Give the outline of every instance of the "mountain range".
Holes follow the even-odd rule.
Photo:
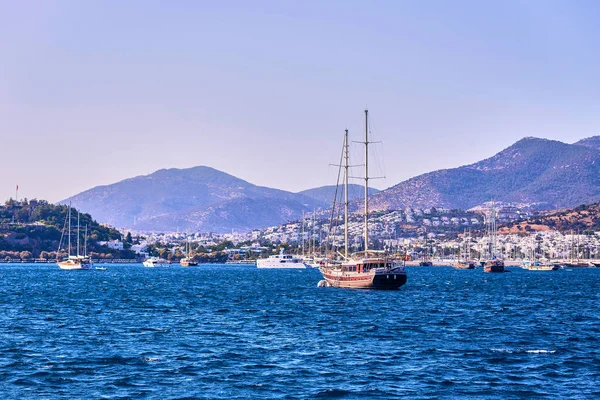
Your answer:
[[[234,230],[250,230],[276,224],[292,219],[298,219],[303,211],[307,212],[328,206],[320,201],[305,195],[255,185],[205,165],[186,169],[162,169],[151,174],[128,179],[109,185],[96,187],[64,200],[60,203],[69,203],[90,213],[99,221],[118,227],[142,230],[163,231],[202,231],[225,232]]]
[[[94,216],[98,221],[122,228],[159,231],[200,231],[227,232],[233,230],[250,230],[279,224],[300,218],[302,213],[329,207],[335,192],[335,186],[325,186],[295,193],[256,185],[206,166],[184,169],[165,169],[104,186],[98,186],[64,200]],[[456,209],[468,209],[490,200],[535,204],[551,209],[571,207],[600,200],[600,135],[571,144],[536,138],[524,138],[492,157],[476,163],[456,168],[439,170],[414,177],[382,191],[370,190],[370,210],[441,207]],[[355,207],[359,207],[364,193],[359,185],[351,185],[349,192]]]
[[[600,200],[600,135],[571,144],[551,140],[528,137],[521,140],[490,158],[472,164],[450,169],[439,170],[412,178],[376,194],[370,200],[370,206],[375,210],[389,210],[410,207],[418,208],[443,207],[454,209],[467,209],[493,199],[505,202],[536,203],[551,209],[571,207]]]

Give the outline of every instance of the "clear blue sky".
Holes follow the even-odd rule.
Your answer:
[[[600,1],[341,1],[52,1],[0,0],[0,200],[14,195],[14,185],[19,183],[21,196],[59,200],[89,188],[164,168],[208,165],[257,184],[294,191],[334,183],[335,171],[328,164],[338,161],[344,127],[348,127],[354,140],[360,139],[364,106],[371,110],[373,136],[385,143],[375,153],[375,173],[388,177],[375,183],[382,189],[423,172],[467,164],[490,156],[526,135],[571,142],[600,133]]]

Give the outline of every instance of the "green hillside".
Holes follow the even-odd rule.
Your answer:
[[[61,235],[68,213],[68,207],[64,205],[54,205],[42,200],[30,200],[15,201],[11,199],[4,204],[0,206],[0,259],[31,259],[36,258],[55,259]],[[83,227],[87,225],[88,229],[87,249],[92,258],[134,258],[135,254],[131,250],[117,251],[101,245],[97,242],[121,239],[121,233],[115,229],[98,224],[87,212],[79,215],[81,229],[80,234],[80,240],[83,245],[84,233]],[[72,224],[76,227],[77,219],[77,210],[72,208]],[[73,229],[72,240],[74,244],[77,239],[76,229]]]

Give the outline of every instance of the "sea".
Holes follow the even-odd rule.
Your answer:
[[[481,270],[457,270],[447,267],[407,267],[409,282],[398,291],[354,290],[316,287],[321,278],[319,270],[264,270],[242,265],[203,265],[192,267],[145,268],[141,265],[106,265],[107,270],[64,271],[52,264],[0,264],[0,393],[6,398],[126,399],[131,398],[183,399],[388,399],[404,397],[418,399],[447,398],[503,399],[524,398],[600,398],[600,268],[536,272],[512,268],[505,274],[486,274]]]

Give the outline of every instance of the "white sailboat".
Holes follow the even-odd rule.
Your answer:
[[[89,269],[92,265],[91,259],[87,254],[87,225],[86,227],[83,254],[80,254],[80,216],[78,211],[77,218],[77,248],[76,255],[72,255],[71,242],[71,205],[68,206],[68,217],[65,225],[69,225],[67,230],[63,229],[63,235],[62,233],[57,254],[57,264],[60,269],[69,270],[80,270]],[[58,259],[60,252],[63,239],[66,231],[68,239],[67,253],[67,257],[62,260]]]
[[[380,289],[397,289],[406,283],[407,275],[403,266],[381,252],[369,251],[368,222],[368,147],[369,143],[368,134],[368,110],[365,110],[365,144],[364,185],[364,246],[365,250],[360,254],[349,256],[348,251],[348,205],[349,151],[348,130],[345,131],[344,144],[344,163],[343,167],[345,172],[344,178],[344,253],[342,262],[328,261],[319,267],[324,279],[318,285],[345,288]]]

